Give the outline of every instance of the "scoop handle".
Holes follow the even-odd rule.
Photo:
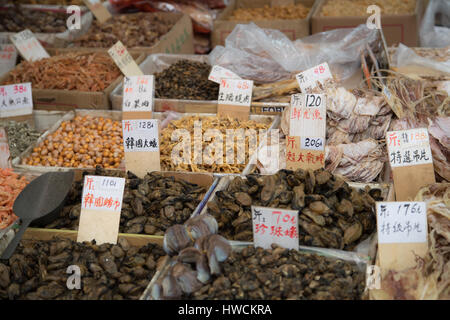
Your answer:
[[[20,241],[22,238],[25,231],[28,227],[31,222],[31,220],[23,220],[18,232],[17,232],[15,236],[9,244],[8,246],[3,253],[1,257],[1,259],[8,259],[11,257]]]

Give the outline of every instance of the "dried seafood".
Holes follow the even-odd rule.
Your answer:
[[[95,92],[103,91],[115,81],[122,74],[107,53],[68,53],[38,60],[31,62],[24,61],[8,74],[7,78],[3,81],[2,85],[31,82],[33,89],[49,89],[72,90]]]
[[[40,133],[34,129],[30,127],[28,123],[24,122],[10,121],[4,124],[6,129],[11,157],[14,158],[18,156],[30,146],[36,142],[40,135]]]
[[[450,183],[438,183],[422,188],[416,196],[415,201],[425,201],[427,204],[427,216],[429,231],[429,251],[423,260],[418,257],[418,262],[416,267],[399,272],[391,271],[383,279],[381,283],[382,292],[374,292],[374,298],[379,299],[406,299],[429,300],[450,300]]]
[[[275,20],[280,19],[284,20],[299,19],[305,19],[308,15],[310,8],[305,7],[302,3],[295,4],[282,6],[271,7],[267,5],[263,7],[257,8],[239,8],[235,9],[232,13],[227,19],[230,20],[248,21],[269,20]]]
[[[170,31],[174,23],[156,14],[142,13],[118,15],[102,24],[95,20],[88,33],[77,39],[73,44],[77,47],[87,47],[108,48],[112,46],[119,40],[129,49],[135,47],[151,47],[165,34]]]
[[[5,228],[12,224],[18,217],[13,213],[13,205],[16,198],[25,187],[28,183],[24,176],[21,177],[10,169],[0,169],[0,230]]]
[[[5,10],[5,9],[0,10],[0,32],[19,32],[28,29],[35,33],[59,33],[67,31],[66,22],[68,15],[65,11],[48,11],[25,8],[21,6],[14,6]]]
[[[195,61],[185,60],[181,60],[176,63],[171,65],[161,72],[155,74],[155,79],[156,83],[155,88],[155,97],[158,98],[178,99],[193,100],[217,100],[219,92],[219,85],[207,79],[211,70],[210,64]]]
[[[163,235],[165,230],[175,224],[184,223],[192,214],[206,192],[204,187],[171,177],[165,177],[160,173],[154,172],[147,174],[143,179],[136,177],[133,173],[128,172],[123,199],[119,230],[123,233],[140,234]],[[60,217],[45,227],[51,229],[70,229],[74,230],[78,228],[83,184],[83,179],[75,184],[61,213]],[[106,171],[97,169],[94,175],[112,175]]]
[[[214,117],[188,116],[170,122],[167,128],[162,130],[160,151],[161,155],[161,169],[168,171],[190,171],[195,172],[238,173],[242,172],[257,147],[257,140],[258,134],[261,135],[261,131],[267,130],[270,126],[269,117],[263,122],[258,122],[253,120],[243,121],[237,119]],[[220,132],[223,141],[213,138],[211,142],[205,142],[203,138],[199,144],[201,147],[200,154],[203,154],[203,161],[199,161],[195,156],[197,152],[195,148],[195,124],[197,120],[203,137],[208,129],[214,129]],[[233,129],[237,132],[234,147],[234,154],[237,159],[230,164],[226,163],[227,150],[226,145],[226,132]],[[203,152],[207,146],[212,146],[213,150],[215,145],[223,142],[223,164],[219,164],[215,154]],[[182,144],[180,159],[181,158],[187,162],[175,163],[171,154]],[[236,162],[244,155],[239,155],[237,149],[240,144],[245,146],[245,157],[241,163]],[[175,134],[182,131],[187,134],[180,137]],[[173,141],[173,137],[180,139]]]
[[[310,170],[306,171],[300,169],[296,171],[282,170],[274,175],[261,176],[252,174],[247,175],[245,179],[238,177],[233,178],[225,190],[217,191],[214,199],[207,204],[208,212],[217,219],[219,227],[219,233],[228,239],[248,241],[252,239],[252,222],[251,205],[299,210],[299,243],[303,245],[350,250],[359,243],[367,238],[374,232],[376,227],[374,209],[375,201],[382,201],[380,189],[367,190],[359,190],[352,188],[341,178],[321,169],[314,171]]]
[[[371,5],[376,5],[381,8],[381,13],[385,15],[392,15],[409,14],[414,12],[416,7],[416,0],[402,0],[398,1],[386,0],[334,0],[332,1],[327,1],[320,11],[320,16],[338,17],[343,16],[368,16],[367,8]]]
[[[272,245],[272,249],[266,250],[259,248],[248,247],[239,252],[234,250],[226,260],[221,263],[222,275],[214,275],[207,285],[200,285],[198,289],[189,294],[185,293],[184,298],[201,300],[224,299],[228,300],[255,299],[268,299],[272,300],[287,299],[314,300],[360,300],[365,287],[365,276],[356,263],[322,256],[316,254],[300,252],[286,249]]]
[[[109,300],[138,299],[145,289],[156,271],[158,259],[164,255],[162,248],[155,244],[148,244],[140,248],[131,246],[125,238],[119,239],[117,245],[107,244],[97,245],[93,242],[78,243],[67,239],[55,238],[49,241],[22,241],[10,259],[0,261],[0,299],[53,300]],[[70,265],[75,265],[79,267],[81,272],[81,289],[68,290],[67,283],[70,274],[65,273]]]

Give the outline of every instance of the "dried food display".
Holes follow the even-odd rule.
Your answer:
[[[163,235],[167,228],[175,224],[180,224],[189,219],[206,192],[205,187],[190,183],[183,180],[172,177],[166,177],[161,174],[156,172],[148,173],[143,179],[139,178],[130,172],[128,172],[126,181],[120,220],[119,232],[123,233],[136,234]],[[60,213],[60,217],[45,227],[49,229],[70,229],[74,230],[78,229],[82,198],[83,180],[75,183],[70,193],[66,204]],[[111,175],[111,173],[97,168],[94,175]],[[120,176],[121,172],[116,174]]]
[[[9,121],[4,124],[6,131],[8,139],[10,153],[12,159],[18,156],[30,146],[36,142],[40,135],[40,133],[34,129],[26,122]]]
[[[13,205],[16,198],[25,187],[28,183],[25,177],[13,172],[12,169],[0,169],[0,230],[4,229],[12,224],[18,217],[13,213]]]
[[[19,32],[28,29],[35,33],[61,33],[67,31],[66,21],[68,17],[66,12],[36,10],[19,6],[14,6],[4,10],[0,10],[0,32]]]
[[[295,4],[283,6],[269,7],[271,6],[266,5],[260,8],[239,8],[235,9],[232,13],[227,19],[230,20],[251,21],[266,20],[272,20],[281,19],[285,20],[300,19],[305,19],[308,15],[310,8],[304,6],[303,4],[299,3],[300,4]]]
[[[49,5],[85,5],[84,1],[82,0],[17,0],[13,1],[7,1],[13,3],[30,4]]]
[[[159,258],[165,255],[161,246],[151,243],[141,247],[132,246],[125,238],[118,239],[118,245],[106,244],[98,245],[88,242],[79,243],[68,239],[56,238],[49,241],[22,241],[12,257],[8,260],[0,260],[0,299],[46,300],[50,299],[63,300],[110,300],[139,299],[155,273]],[[81,290],[69,290],[67,284],[68,276],[66,272],[70,265],[77,265],[81,271]]]
[[[217,83],[207,80],[212,67],[206,63],[187,60],[181,60],[170,66],[161,72],[155,74],[155,97],[158,98],[179,99],[192,100],[217,100],[219,92],[219,86]]]
[[[122,74],[113,61],[107,53],[68,53],[31,62],[24,61],[11,71],[1,85],[31,82],[33,89],[51,89],[72,90],[92,92],[96,92],[103,91],[117,79]]]
[[[39,143],[28,156],[22,159],[22,164],[36,166],[50,166],[67,167],[92,168],[99,165],[105,168],[118,168],[124,157],[124,151],[122,135],[122,122],[103,117],[83,116],[76,115],[74,119],[62,122],[59,128],[55,131],[46,136],[45,140]]]
[[[367,9],[370,5],[376,5],[381,8],[381,13],[386,15],[391,14],[396,15],[414,13],[416,6],[416,0],[335,0],[331,1],[329,0],[321,7],[320,16],[338,17],[343,16],[368,16]]]
[[[164,35],[172,29],[174,23],[158,15],[150,13],[137,13],[133,14],[123,14],[115,17],[101,24],[96,19],[93,23],[87,34],[83,35],[74,42],[74,46],[79,47],[109,48],[115,44],[119,40],[129,49],[136,47],[151,47]]]
[[[269,130],[271,118],[267,118],[260,122],[253,120],[242,121],[237,119],[215,117],[187,116],[177,120],[171,121],[167,127],[162,130],[160,151],[161,155],[161,169],[167,171],[179,171],[205,172],[228,173],[241,173],[245,167],[257,146],[257,140],[262,130]],[[222,135],[223,140],[213,138],[213,141],[208,143],[204,141],[201,142],[201,150],[205,150],[207,144],[214,145],[222,143],[224,151],[222,155],[223,159],[222,164],[217,164],[215,153],[203,154],[203,161],[197,161],[195,157],[196,150],[191,151],[195,145],[195,123],[198,122],[202,135],[209,129],[214,129],[219,131]],[[237,159],[231,163],[227,163],[226,159],[227,155],[226,140],[226,132],[233,129],[242,132],[241,136],[237,135],[234,147],[234,153]],[[245,156],[241,164],[238,160],[237,150],[238,146],[244,144]],[[179,148],[180,154],[180,163],[175,163],[172,154],[179,144],[183,147]],[[185,132],[181,136],[181,141],[172,140],[173,135],[177,136],[177,132]]]
[[[382,201],[382,189],[368,189],[360,190],[351,187],[341,178],[323,169],[305,171],[300,169],[294,172],[290,170],[281,170],[277,174],[263,176],[252,174],[243,177],[234,177],[225,189],[216,191],[215,196],[207,205],[207,212],[218,220],[219,234],[231,240],[237,240],[248,241],[252,240],[252,222],[251,205],[258,206],[299,210],[299,244],[304,245],[347,250],[351,250],[358,244],[369,237],[376,230],[375,201]]]

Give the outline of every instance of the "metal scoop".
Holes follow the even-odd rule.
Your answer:
[[[52,172],[46,173],[31,181],[22,191],[15,200],[13,207],[13,211],[21,220],[21,224],[19,230],[13,239],[3,253],[1,259],[9,259],[14,252],[22,237],[25,231],[32,221],[37,226],[49,224],[57,218],[68,194],[71,189],[74,177],[72,170],[67,172]]]

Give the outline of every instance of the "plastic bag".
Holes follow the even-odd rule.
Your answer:
[[[437,48],[444,47],[450,45],[450,27],[445,27],[450,25],[450,1],[434,0],[430,0],[427,9],[423,18],[422,23],[420,29],[420,41],[422,47],[433,47]],[[435,16],[438,12],[441,16],[441,21],[445,26],[439,26],[435,26]]]
[[[370,30],[364,24],[352,29],[338,29],[317,34],[292,42],[281,32],[277,30],[259,28],[254,22],[249,24],[238,24],[225,41],[225,47],[217,46],[210,54],[209,58],[212,65],[217,64],[231,70],[243,78],[263,83],[272,82],[290,78],[294,74],[305,70],[324,62],[328,63],[332,72],[338,80],[344,80],[352,76],[360,67],[360,54],[366,45],[377,39],[377,30]]]
[[[418,55],[410,48],[400,43],[398,47],[392,58],[392,64],[396,67],[400,67],[410,65],[415,65],[429,68],[437,70],[437,71],[450,73],[450,60],[440,62],[427,58],[422,57]]]

